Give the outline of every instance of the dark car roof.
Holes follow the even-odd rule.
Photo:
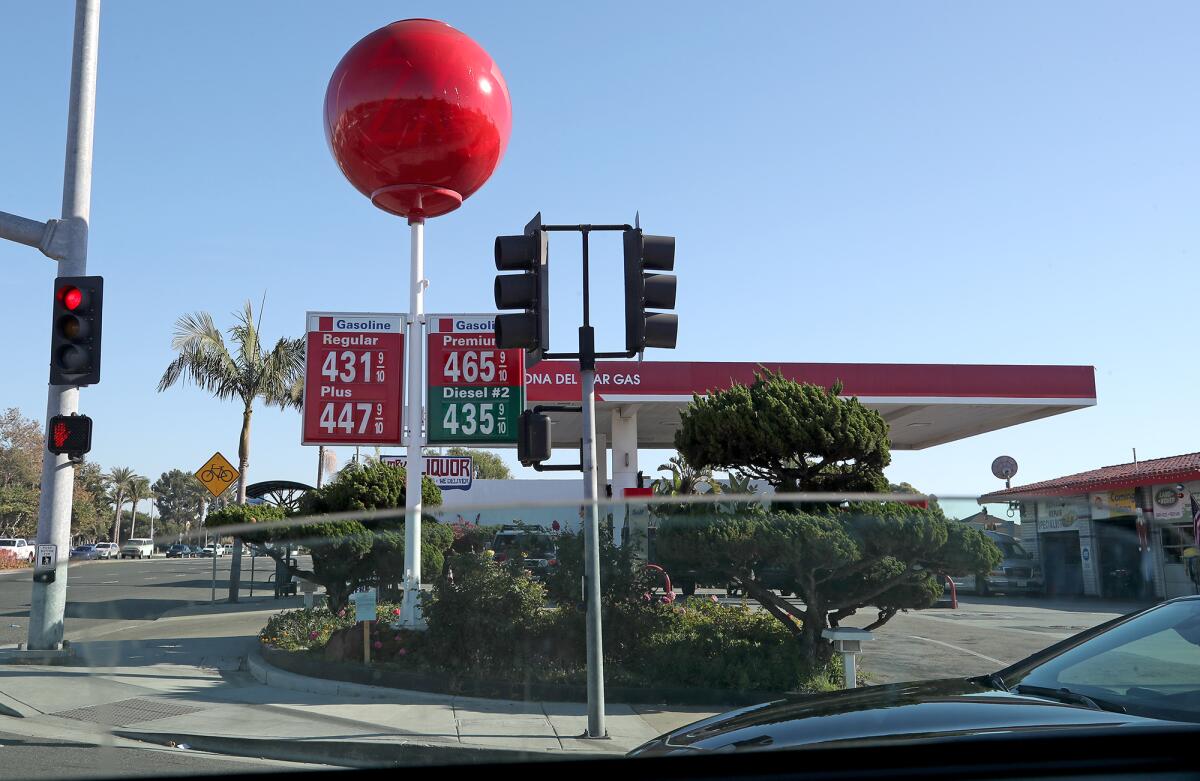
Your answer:
[[[684,727],[637,750],[643,753],[669,753],[736,748],[783,748],[861,740],[905,740],[933,736],[949,737],[1012,730],[1044,730],[1135,724],[1162,724],[1156,720],[1059,703],[1040,698],[992,690],[978,682],[961,679],[877,686],[794,698],[739,710]]]
[[[785,748],[832,742],[964,736],[1009,730],[1047,730],[1110,725],[1160,725],[1168,722],[1139,716],[1090,709],[1082,705],[1064,703],[995,689],[982,679],[953,679],[885,685],[789,698],[726,713],[680,728],[634,751],[646,755],[735,748]],[[1175,602],[1200,600],[1200,595],[1177,598],[1116,618],[1051,646],[998,672],[1003,679],[1042,663],[1122,623]]]

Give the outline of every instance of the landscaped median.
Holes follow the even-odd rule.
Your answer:
[[[466,554],[452,559],[453,578],[439,579],[425,608],[429,629],[419,633],[395,628],[400,606],[382,602],[368,634],[372,663],[363,665],[363,635],[350,610],[306,609],[284,612],[272,618],[260,635],[263,659],[274,667],[301,675],[354,683],[463,696],[567,702],[586,700],[586,653],[584,612],[574,605],[546,609],[546,590],[517,567],[497,563],[484,556]],[[768,614],[742,606],[726,606],[704,598],[667,604],[641,593],[635,597],[605,599],[604,614],[606,700],[617,702],[731,707],[776,699],[789,693],[831,690],[840,686],[840,669],[817,673],[806,669],[793,636]]]

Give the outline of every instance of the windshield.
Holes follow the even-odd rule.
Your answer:
[[[1063,687],[1116,704],[1132,712],[1152,717],[1200,722],[1200,600],[1186,600],[1165,605],[1124,623],[1101,635],[1076,646],[1058,656],[1027,671],[1004,677],[1005,684],[1013,686],[1028,685],[1058,689]]]
[[[996,542],[1005,559],[1033,559],[1032,554],[1026,551],[1019,543],[1001,540]]]
[[[1200,449],[1194,436],[1200,364],[1191,354],[1198,263],[1200,3],[1144,3],[569,3],[205,2],[0,2],[0,356],[0,749],[24,742],[11,774],[121,776],[129,766],[190,775],[437,763],[491,766],[532,757],[635,756],[878,744],[898,736],[1005,734],[1194,719],[1193,635],[1176,607],[1146,616],[1145,631],[1109,622],[1200,592]],[[999,689],[986,676],[1017,669],[1052,699]],[[1040,655],[1100,626],[1109,630],[1053,660]]]

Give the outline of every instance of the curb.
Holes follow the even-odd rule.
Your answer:
[[[551,761],[572,758],[592,760],[606,758],[615,759],[614,755],[587,752],[533,751],[479,747],[455,743],[440,743],[399,740],[391,741],[317,740],[278,738],[252,738],[123,730],[114,730],[112,734],[123,738],[165,746],[184,744],[195,750],[227,755],[358,768],[371,768],[390,765],[398,766],[460,764],[477,764],[503,762]]]
[[[64,649],[55,650],[0,649],[0,665],[37,665],[41,666],[68,665],[74,660],[74,653],[69,644],[64,642]]]
[[[401,698],[431,701],[462,699],[498,702],[525,701],[568,702],[586,702],[586,687],[578,685],[546,684],[520,685],[470,686],[451,691],[429,681],[426,675],[367,669],[343,663],[323,663],[296,658],[294,654],[260,646],[249,658],[252,671],[259,666],[258,680],[269,685],[312,693],[372,698]],[[632,704],[651,706],[701,706],[723,711],[789,698],[789,693],[761,691],[721,691],[667,687],[643,689],[607,685],[604,699],[609,705]],[[372,678],[373,683],[359,682],[364,678]]]
[[[383,699],[392,700],[400,698],[413,701],[446,702],[455,699],[455,695],[442,694],[377,686],[306,676],[281,669],[266,662],[257,650],[247,657],[248,670],[254,679],[264,685],[298,692],[334,696],[342,696],[366,699]]]

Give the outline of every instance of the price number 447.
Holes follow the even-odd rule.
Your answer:
[[[320,427],[329,433],[339,430],[347,434],[366,434],[369,428],[377,435],[384,434],[383,403],[349,402],[338,403],[330,402],[324,405],[319,420]],[[372,412],[375,418],[372,426]]]

